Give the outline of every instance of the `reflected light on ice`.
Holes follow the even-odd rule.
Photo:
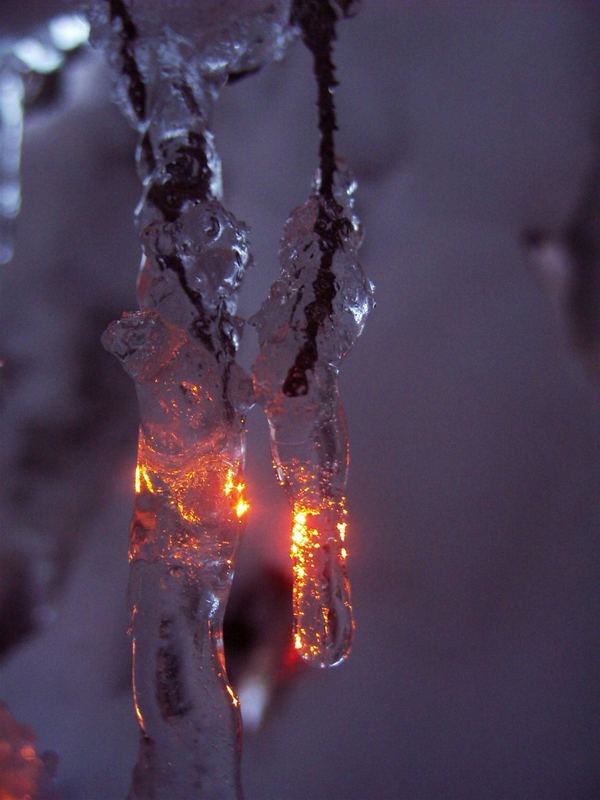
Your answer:
[[[16,43],[13,50],[14,54],[30,69],[35,72],[43,74],[51,73],[60,67],[64,59],[63,55],[56,48],[47,46],[37,39],[27,37]]]
[[[72,15],[66,14],[57,17],[50,21],[49,26],[49,33],[53,43],[59,49],[65,51],[72,50],[84,44],[89,39],[90,27],[88,21],[83,17],[76,14]]]

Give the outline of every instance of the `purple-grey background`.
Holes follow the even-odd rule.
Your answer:
[[[378,306],[341,374],[352,441],[350,550],[358,631],[350,662],[331,672],[303,671],[274,707],[263,730],[245,740],[244,769],[247,800],[589,800],[600,797],[598,677],[600,590],[600,398],[569,350],[559,323],[529,269],[518,236],[527,227],[559,228],[569,216],[590,165],[600,110],[600,6],[592,2],[489,2],[364,0],[360,16],[340,26],[338,49],[340,148],[360,179],[359,210],[366,227],[363,266],[376,285]],[[140,253],[130,218],[140,190],[133,167],[134,135],[109,100],[109,78],[95,56],[74,63],[60,108],[29,115],[24,142],[24,198],[15,259],[0,275],[1,346],[7,361],[1,425],[3,557],[0,561],[0,626],[17,625],[28,598],[12,608],[7,587],[38,587],[34,633],[7,650],[0,666],[0,696],[18,719],[35,727],[40,747],[59,753],[57,784],[60,800],[116,800],[125,795],[138,741],[129,697],[125,599],[127,535],[136,423],[134,386],[98,343],[104,324],[135,304],[133,288]],[[256,265],[243,292],[242,312],[255,311],[277,273],[276,246],[287,212],[305,199],[316,160],[315,92],[308,55],[296,44],[287,60],[225,90],[214,120],[229,206],[252,227]],[[249,575],[261,562],[286,566],[286,506],[272,478],[265,423],[258,411],[250,420],[248,466],[253,508],[240,562]],[[40,20],[55,4],[0,0],[0,32]],[[256,350],[254,332],[248,329],[241,357],[249,364]]]

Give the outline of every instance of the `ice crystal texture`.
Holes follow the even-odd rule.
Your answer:
[[[141,733],[139,755],[130,792],[131,800],[187,800],[192,797],[216,800],[239,797],[239,704],[226,676],[222,639],[222,622],[233,574],[235,554],[247,505],[243,472],[245,443],[244,417],[252,401],[252,381],[234,361],[242,325],[235,316],[237,291],[249,262],[247,231],[221,204],[220,163],[208,125],[213,102],[227,77],[257,69],[263,62],[280,57],[291,36],[288,2],[161,2],[113,0],[90,6],[96,39],[105,44],[117,73],[117,98],[141,135],[136,158],[144,190],[136,215],[144,253],[138,283],[139,312],[126,314],[108,328],[103,341],[135,381],[141,417],[139,436],[135,507],[130,532],[130,596],[135,708]]]
[[[106,46],[117,73],[117,100],[135,125],[141,128],[150,120],[154,127],[152,132],[160,136],[182,122],[179,117],[182,104],[188,107],[188,112],[199,113],[193,104],[201,98],[200,113],[208,109],[208,93],[213,96],[227,79],[254,71],[264,64],[282,57],[296,30],[289,25],[291,0],[205,0],[198,2],[186,0],[110,0],[101,3],[90,0],[85,4],[92,20],[95,39]]]
[[[294,642],[304,659],[326,667],[341,662],[349,652],[354,627],[346,565],[347,513],[345,495],[348,466],[348,436],[338,384],[338,366],[356,340],[373,305],[373,288],[362,272],[357,255],[361,240],[360,226],[353,210],[354,181],[346,171],[337,172],[333,198],[320,195],[318,181],[309,200],[293,212],[285,227],[280,252],[281,272],[260,312],[252,319],[259,332],[260,352],[254,367],[255,393],[267,412],[273,456],[278,478],[288,494],[292,510],[291,551],[294,575]]]
[[[135,707],[141,731],[140,753],[133,780],[131,798],[184,798],[189,791],[206,798],[236,797],[238,790],[238,715],[236,698],[227,681],[222,646],[222,621],[233,573],[233,564],[246,506],[243,478],[244,442],[243,417],[251,401],[250,382],[233,360],[237,335],[235,294],[248,260],[245,230],[216,200],[190,201],[174,222],[154,220],[141,233],[145,252],[138,287],[140,311],[128,314],[109,326],[103,341],[135,381],[141,416],[135,486],[135,506],[130,532],[130,595]]]

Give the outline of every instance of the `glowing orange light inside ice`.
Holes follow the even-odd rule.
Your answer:
[[[136,673],[135,666],[137,655],[136,639],[133,637],[132,644],[132,654],[133,658],[132,673],[132,682],[133,692],[134,710],[140,726],[141,730],[145,732],[145,724],[142,712],[138,701],[138,697],[136,679]],[[133,611],[133,618],[137,613],[137,606],[134,606]]]
[[[146,491],[153,495],[167,493],[170,497],[171,503],[176,507],[182,519],[192,524],[202,523],[203,515],[202,504],[198,502],[199,492],[210,491],[208,488],[215,479],[223,486],[223,493],[231,502],[230,509],[239,520],[248,512],[250,506],[245,496],[246,485],[231,467],[224,471],[222,465],[210,459],[200,461],[184,471],[176,472],[170,469],[157,473],[155,468],[148,468],[144,458],[140,458],[135,470],[135,491],[138,495]]]
[[[154,487],[150,478],[148,471],[144,465],[138,463],[135,472],[135,493],[140,494],[143,488],[147,489],[150,493],[154,494],[155,492]]]
[[[227,474],[226,481],[224,487],[224,492],[225,496],[229,496],[232,492],[235,487],[234,480],[233,481],[234,474],[233,470],[229,469]]]
[[[250,505],[243,499],[240,499],[237,503],[235,509],[237,518],[241,518],[248,510]]]
[[[243,482],[239,481],[236,483],[234,479],[234,471],[230,468],[227,473],[227,474],[224,486],[224,492],[225,496],[229,497],[233,495],[235,497],[234,510],[238,519],[245,515],[250,507],[244,496],[245,486]]]
[[[313,554],[319,533],[317,528],[309,525],[308,519],[319,514],[318,510],[295,505],[293,511],[291,555],[293,567],[293,602],[297,626],[294,636],[294,647],[301,655],[306,656],[313,654],[314,647],[307,643],[307,632],[302,622],[301,608],[306,594],[315,592],[308,579],[307,570],[309,570],[313,560]]]
[[[236,708],[239,707],[239,700],[231,686],[227,683],[226,688],[226,689],[231,698],[233,704]]]
[[[293,572],[293,601],[295,622],[294,647],[302,657],[311,660],[319,656],[320,648],[323,642],[322,629],[316,631],[305,616],[305,610],[309,605],[318,606],[322,601],[322,565],[319,552],[322,548],[333,549],[339,560],[346,561],[348,554],[347,549],[343,546],[346,536],[347,525],[345,521],[335,522],[341,515],[346,516],[343,497],[338,503],[325,499],[316,508],[296,503],[293,508],[290,552]],[[323,608],[323,625],[326,630],[328,624],[327,611]]]

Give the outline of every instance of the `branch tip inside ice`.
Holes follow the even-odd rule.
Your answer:
[[[320,141],[318,170],[309,199],[292,213],[285,227],[280,253],[281,278],[272,285],[269,297],[253,320],[259,332],[260,351],[253,370],[255,391],[268,417],[274,466],[291,505],[291,555],[293,574],[294,647],[306,661],[325,667],[337,665],[349,655],[354,628],[349,582],[346,567],[348,525],[345,494],[349,460],[348,436],[338,382],[339,365],[360,334],[373,304],[373,287],[361,270],[357,255],[362,239],[361,227],[353,208],[356,182],[347,168],[335,156],[334,133],[337,128],[334,99],[335,71],[332,55],[339,10],[349,14],[351,3],[345,2],[294,0],[293,17],[313,58],[318,95]]]
[[[251,321],[258,328],[260,349],[253,372],[256,395],[263,406],[269,422],[273,459],[279,480],[288,495],[291,507],[291,554],[293,573],[294,645],[304,659],[322,666],[333,666],[349,654],[354,627],[346,566],[348,517],[345,496],[349,456],[348,436],[338,382],[338,367],[362,331],[367,316],[373,306],[373,287],[363,274],[357,256],[363,233],[352,206],[356,182],[346,168],[341,165],[336,173],[333,202],[319,194],[319,176],[315,179],[314,192],[304,205],[295,210],[286,224],[280,250],[281,272],[261,310]],[[328,225],[329,240],[324,234],[324,225]]]

